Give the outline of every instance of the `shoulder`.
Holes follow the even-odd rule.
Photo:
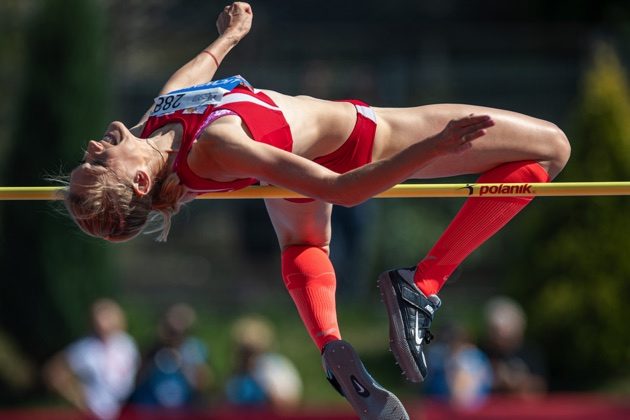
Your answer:
[[[72,343],[67,347],[66,351],[71,353],[74,352],[89,351],[99,347],[100,341],[96,337],[90,336],[85,337],[81,338]]]
[[[218,153],[229,153],[235,148],[244,143],[252,142],[253,140],[242,120],[238,115],[226,115],[213,122],[203,129],[199,135],[191,151],[190,155],[194,156],[196,152],[202,155],[209,153],[215,154]]]
[[[134,339],[130,335],[125,332],[119,332],[111,338],[112,344],[117,347],[131,349],[136,349],[136,343]]]
[[[200,140],[207,138],[215,138],[218,140],[225,140],[227,141],[241,137],[242,133],[246,131],[241,117],[236,114],[222,116],[206,126],[200,135]]]
[[[64,352],[66,361],[71,368],[71,369],[76,370],[84,366],[90,365],[101,358],[104,353],[104,349],[102,343],[95,337],[85,337],[74,342],[67,347]]]
[[[229,164],[247,147],[247,143],[253,143],[252,139],[248,137],[247,132],[243,129],[240,117],[236,116],[225,116],[214,122],[203,130],[190,150],[187,157],[187,164],[194,173],[201,177],[223,182],[231,181],[239,176],[231,176]]]

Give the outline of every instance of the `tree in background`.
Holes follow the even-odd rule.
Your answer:
[[[630,196],[615,197],[586,197],[547,199],[523,226],[527,231],[526,247],[519,256],[523,263],[515,264],[512,272],[517,293],[528,306],[532,332],[547,349],[552,386],[566,388],[587,387],[615,377],[630,374],[630,334],[627,326],[630,315],[630,259],[627,255],[630,244]],[[570,132],[573,150],[570,162],[562,176],[564,181],[630,181],[630,93],[624,71],[613,48],[601,43],[594,50],[593,60],[583,79],[579,100]]]
[[[27,31],[23,93],[19,100],[12,102],[17,109],[14,132],[2,179],[9,185],[41,185],[46,174],[58,171],[61,161],[74,166],[88,137],[101,131],[105,124],[106,83],[105,16],[100,0],[47,0],[39,3],[39,8]],[[60,215],[48,203],[13,202],[4,204],[0,222],[0,266],[3,272],[0,287],[0,328],[11,336],[26,357],[38,363],[86,328],[89,303],[95,298],[112,292],[112,271],[107,248],[79,234],[68,219]],[[0,398],[15,402],[7,384],[0,383]]]

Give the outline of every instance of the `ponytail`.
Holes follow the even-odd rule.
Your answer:
[[[151,214],[159,213],[162,217],[161,225],[154,231],[161,231],[157,241],[166,241],[170,229],[172,216],[180,210],[186,195],[186,189],[180,184],[179,177],[174,173],[167,174],[164,180],[156,182],[152,193],[142,196],[135,194],[132,183],[120,177],[109,169],[101,167],[94,168],[81,168],[90,175],[91,181],[80,185],[71,182],[63,191],[65,206],[77,225],[87,234],[115,242],[127,241],[141,233],[145,228],[149,220],[153,220]]]

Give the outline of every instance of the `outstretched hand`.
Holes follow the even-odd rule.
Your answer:
[[[224,35],[232,37],[238,42],[249,32],[252,24],[253,14],[251,6],[247,3],[243,2],[235,2],[230,5],[226,6],[221,13],[220,13],[216,22],[217,29],[220,35]]]
[[[489,115],[483,115],[477,116],[470,114],[471,115],[458,119],[451,120],[441,132],[434,136],[436,142],[435,149],[438,154],[454,154],[461,153],[470,148],[474,140],[485,135],[487,128],[494,126],[494,122]]]

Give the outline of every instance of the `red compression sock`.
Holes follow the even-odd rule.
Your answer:
[[[528,204],[532,201],[532,197],[494,197],[490,198],[469,198],[425,258],[418,264],[414,280],[419,289],[427,296],[438,292],[452,273],[465,258],[504,226]],[[519,161],[500,165],[482,174],[476,182],[481,183],[520,183],[549,182],[549,175],[538,163],[530,161]]]
[[[326,251],[322,248],[311,246],[290,246],[282,251],[282,275],[286,286],[297,308],[301,318],[311,337],[321,351],[326,343],[340,339],[340,334],[336,316],[335,299],[336,279],[334,269]]]

